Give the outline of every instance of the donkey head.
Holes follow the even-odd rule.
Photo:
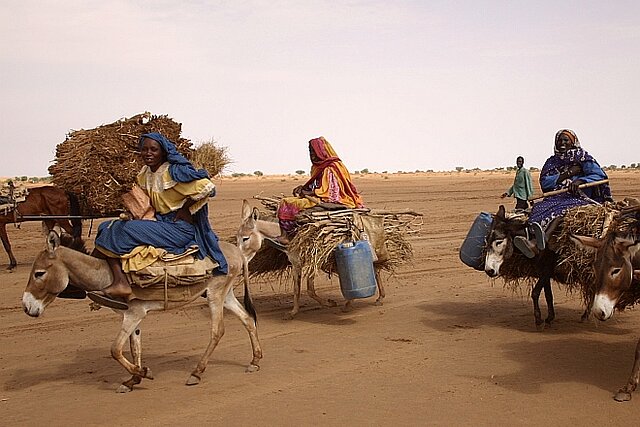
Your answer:
[[[25,313],[33,317],[38,317],[44,310],[68,284],[69,280],[68,271],[59,257],[58,250],[60,246],[60,236],[54,231],[50,231],[47,237],[45,250],[39,253],[33,263],[27,286],[23,294],[22,303]]]
[[[513,254],[513,239],[517,231],[521,230],[526,226],[521,222],[506,218],[504,205],[500,205],[498,212],[494,215],[491,229],[486,241],[485,269],[485,273],[491,277],[497,277],[500,273],[500,269],[505,260],[509,259]]]
[[[595,259],[593,265],[596,286],[597,290],[592,309],[594,316],[601,320],[606,320],[612,316],[616,305],[622,294],[629,289],[634,278],[634,268],[640,268],[640,243],[629,236],[619,236],[614,233],[608,233],[605,237],[600,239],[586,236],[571,236],[573,242],[578,246],[595,253]],[[636,270],[636,276],[640,276],[640,271]]]
[[[260,249],[262,245],[264,237],[260,231],[258,226],[258,222],[260,214],[258,208],[251,208],[247,200],[243,200],[242,213],[242,221],[237,233],[236,238],[238,247],[241,251],[248,263]]]

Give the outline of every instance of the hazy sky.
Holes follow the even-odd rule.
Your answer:
[[[378,171],[452,170],[455,166],[489,168],[512,165],[517,155],[523,155],[527,166],[540,166],[551,153],[555,131],[570,127],[601,165],[640,163],[639,131],[640,117],[640,1],[566,1],[431,1],[316,1],[238,0],[220,1],[0,0],[0,58],[1,176],[44,176],[68,130],[94,127],[146,111],[168,115],[183,124],[183,136],[195,143],[213,138],[227,148],[234,162],[226,172],[294,173],[298,169],[309,170],[307,140],[322,135],[330,141],[349,169]]]

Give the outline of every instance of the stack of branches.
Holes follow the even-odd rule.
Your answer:
[[[299,225],[295,236],[290,240],[289,249],[297,254],[300,260],[304,275],[311,275],[320,270],[330,275],[337,272],[333,250],[341,243],[363,240],[362,230],[357,225],[356,216],[360,215],[376,217],[382,220],[384,232],[384,244],[388,256],[373,263],[376,270],[382,270],[393,273],[398,266],[413,258],[413,250],[407,236],[420,232],[422,224],[422,214],[411,211],[392,212],[388,211],[374,211],[367,209],[350,209],[330,211],[315,211],[311,209],[300,213],[297,218]],[[249,264],[251,276],[270,275],[281,276],[288,272],[289,264],[283,253],[265,245]],[[275,221],[275,215],[279,201],[278,197],[253,196],[262,202],[269,212],[266,215]]]
[[[617,220],[621,209],[625,207],[625,202],[607,203],[601,205],[589,205],[572,208],[565,215],[563,221],[547,243],[556,255],[553,279],[566,286],[569,292],[579,292],[585,305],[591,300],[595,292],[593,267],[594,259],[594,253],[577,247],[571,239],[571,235],[580,235],[601,238],[608,232],[615,230],[621,231],[628,226],[626,221]],[[527,258],[515,249],[513,256],[504,263],[500,270],[501,276],[508,287],[518,287],[524,282],[529,284],[540,277],[539,264],[535,261]],[[527,218],[522,218],[523,223]]]
[[[179,152],[191,160],[197,150],[193,149],[190,141],[181,137],[181,125],[165,115],[156,115],[146,112],[129,118],[124,118],[112,123],[87,130],[73,130],[66,137],[65,141],[59,144],[56,149],[56,157],[49,169],[54,184],[65,190],[77,194],[83,201],[83,215],[109,215],[124,209],[121,196],[130,190],[143,163],[139,158],[138,139],[144,133],[159,132],[175,143]],[[206,150],[208,154],[199,162],[198,167],[205,166],[211,176],[217,175],[228,162],[224,149],[213,152],[207,145]],[[214,164],[213,170],[208,168]],[[215,159],[211,160],[212,152]]]

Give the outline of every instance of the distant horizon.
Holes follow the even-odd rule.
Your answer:
[[[426,170],[404,171],[354,171],[350,173],[354,176],[379,175],[395,175],[418,174],[434,174],[457,173],[484,172],[498,172],[507,173],[514,172],[516,166],[507,166],[505,167],[498,167],[490,169],[470,168],[464,168],[459,171],[455,169],[449,170]],[[257,175],[253,173],[235,172],[216,175],[213,179],[222,178],[232,178],[253,177],[257,178],[266,177],[286,177],[309,176],[309,172],[306,170],[304,174],[297,174],[297,172],[268,174]],[[633,163],[629,165],[610,165],[601,167],[606,171],[640,171],[640,163]],[[5,182],[9,180],[22,181],[22,179],[16,179],[26,177],[27,181],[31,179],[37,179],[42,181],[52,179],[52,175],[40,176],[18,175],[14,176],[0,176],[0,181]],[[526,167],[532,172],[539,172],[541,168],[535,167]]]

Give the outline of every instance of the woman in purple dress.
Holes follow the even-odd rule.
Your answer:
[[[547,197],[533,206],[528,221],[535,237],[535,243],[523,236],[519,236],[514,239],[515,246],[528,257],[535,257],[536,249],[541,250],[545,248],[547,239],[555,229],[569,209],[580,206],[608,201],[612,201],[611,193],[609,185],[605,183],[591,187],[579,189],[579,185],[608,179],[606,174],[595,159],[587,152],[580,147],[580,143],[575,133],[568,129],[561,129],[556,134],[554,144],[554,155],[547,159],[541,171],[540,178],[540,185],[544,193],[568,188],[567,192]]]

